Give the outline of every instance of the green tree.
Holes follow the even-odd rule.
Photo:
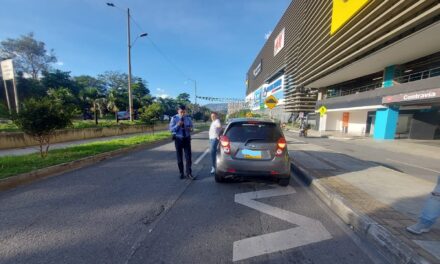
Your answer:
[[[104,73],[99,75],[98,76],[98,80],[101,81],[105,89],[108,93],[112,92],[115,99],[114,102],[117,108],[121,110],[125,110],[128,109],[128,93],[127,74],[113,71],[108,71]]]
[[[13,117],[13,122],[25,133],[33,137],[39,143],[40,149],[40,154],[42,158],[47,156],[50,145],[51,138],[57,129],[63,129],[71,125],[71,120],[73,116],[73,113],[66,110],[62,105],[47,98],[33,99],[33,98],[24,102],[21,111]]]
[[[140,116],[141,120],[146,123],[149,124],[153,124],[154,126],[154,122],[161,119],[164,113],[164,112],[163,108],[161,104],[157,102],[156,102],[146,107],[144,107]]]
[[[178,105],[177,101],[172,98],[159,98],[158,97],[157,102],[162,105],[164,112],[164,114],[170,116],[170,117],[175,115],[177,110]]]
[[[181,105],[189,105],[191,103],[190,99],[190,95],[187,93],[183,93],[179,94],[176,98],[177,103]]]
[[[78,99],[74,96],[70,90],[64,87],[61,87],[57,89],[49,89],[47,93],[48,97],[54,102],[60,105],[61,105],[70,112],[77,114],[79,110],[77,105]]]
[[[88,87],[96,87],[98,90],[100,94],[107,94],[107,90],[103,81],[97,78],[87,75],[81,75],[73,78],[80,90],[83,90],[87,88]]]
[[[107,101],[106,99],[107,105],[106,103],[107,110],[113,113],[114,113],[116,121],[117,119],[117,113],[119,110],[119,109],[116,104],[116,101],[117,99],[115,91],[110,91],[107,96]]]
[[[4,58],[10,58],[14,60],[14,65],[16,70],[30,75],[34,79],[38,79],[39,75],[42,71],[46,71],[50,68],[50,64],[55,63],[57,60],[53,50],[47,51],[44,42],[38,41],[34,38],[34,33],[28,33],[27,35],[23,35],[17,39],[13,39],[9,38],[1,42],[0,43],[0,56]]]
[[[18,95],[21,102],[27,100],[25,99],[34,98],[39,98],[43,97],[47,95],[48,88],[43,86],[40,81],[35,79],[29,78],[24,78],[22,73],[19,73],[16,78]]]
[[[134,109],[138,109],[144,107],[142,106],[147,106],[152,103],[148,103],[148,100],[143,100],[148,98],[149,97],[145,98],[146,96],[150,96],[150,91],[148,88],[148,83],[141,78],[137,77],[136,76],[133,80],[132,87],[133,105]],[[143,104],[146,103],[148,104]]]
[[[54,70],[56,71],[43,71],[42,74],[43,76],[41,80],[41,84],[45,87],[49,89],[52,89],[67,88],[73,95],[78,96],[80,91],[80,87],[70,75],[70,72],[58,70]]]
[[[97,112],[100,111],[105,108],[106,104],[104,100],[100,100],[104,98],[104,96],[100,94],[97,88],[93,87],[89,87],[87,88],[81,92],[80,96],[82,100],[88,104],[93,112],[94,112],[95,120],[95,124],[98,124],[98,117]]]

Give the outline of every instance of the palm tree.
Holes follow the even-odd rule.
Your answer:
[[[107,100],[107,104],[106,106],[109,111],[114,113],[115,114],[115,118],[118,122],[117,113],[119,110],[116,103],[117,99],[117,97],[115,93],[115,91],[111,91],[108,93]]]
[[[91,106],[92,109],[94,113],[95,119],[95,124],[98,124],[98,118],[97,113],[100,101],[98,100],[102,98],[97,88],[93,87],[89,87],[82,91],[81,96],[85,102],[87,102],[89,106]]]

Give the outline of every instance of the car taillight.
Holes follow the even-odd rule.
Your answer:
[[[276,156],[281,156],[283,153],[283,151],[286,147],[287,143],[284,137],[283,137],[278,140],[277,145]]]
[[[220,143],[222,147],[225,154],[230,154],[230,142],[228,137],[226,136],[221,136],[220,139]]]

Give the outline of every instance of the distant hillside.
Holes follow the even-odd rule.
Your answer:
[[[203,105],[212,111],[220,112],[225,113],[227,113],[228,108],[228,104],[226,103],[213,103],[209,104]]]

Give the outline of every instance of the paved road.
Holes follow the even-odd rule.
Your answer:
[[[285,132],[287,135],[304,142],[321,146],[365,161],[370,161],[388,168],[433,182],[437,182],[437,178],[440,174],[440,163],[438,157],[429,158],[411,154],[411,149],[409,149],[403,153],[398,153],[381,148],[375,147],[375,144],[381,144],[379,143],[366,144],[366,139],[357,139],[347,140],[310,137],[306,138],[297,136],[297,133],[291,132]],[[436,146],[438,142],[434,142],[432,145]]]
[[[207,147],[206,132],[195,136],[193,140],[194,161],[200,161],[194,167],[195,174],[200,178],[196,181],[178,180],[172,143],[152,149],[136,152],[129,155],[105,161],[99,164],[8,191],[0,193],[0,263],[232,263],[234,259],[236,263],[383,263],[383,259],[363,243],[312,194],[298,181],[292,181],[292,186],[281,188],[268,181],[254,182],[235,182],[216,184],[209,172],[209,157],[204,154]]]

